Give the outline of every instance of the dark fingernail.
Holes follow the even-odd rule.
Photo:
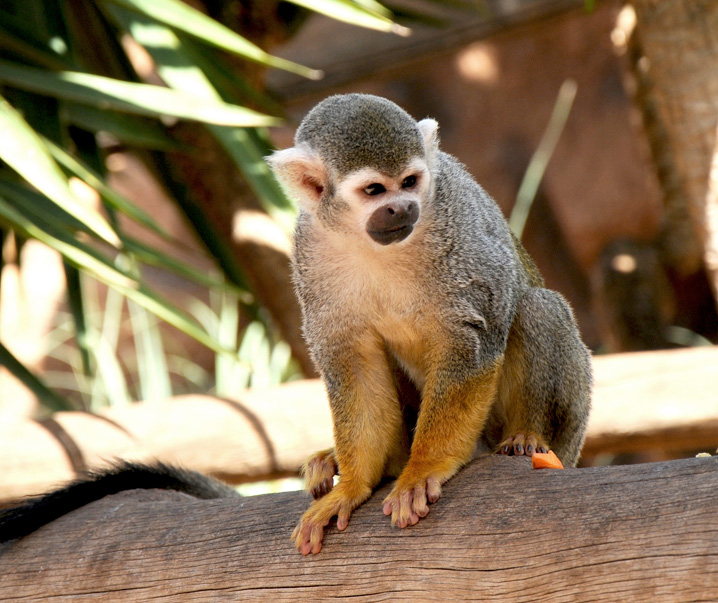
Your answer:
[[[530,455],[533,453],[534,449],[533,445],[529,444],[526,448],[526,452],[529,456]]]
[[[509,446],[508,444],[504,446],[501,453],[508,454],[510,450],[510,444]]]
[[[515,453],[518,455],[522,455],[523,453],[523,446],[519,444],[515,445]]]

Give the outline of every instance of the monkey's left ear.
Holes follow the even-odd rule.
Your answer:
[[[278,151],[265,158],[279,180],[288,190],[292,194],[297,196],[301,204],[307,209],[312,211],[318,203],[327,184],[328,180],[326,167],[321,159],[307,147],[301,145]]]
[[[439,144],[438,123],[435,119],[427,118],[418,122],[418,127],[423,136],[427,153],[431,158],[438,149]]]

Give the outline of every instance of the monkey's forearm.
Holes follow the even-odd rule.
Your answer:
[[[403,417],[386,357],[382,348],[371,344],[368,337],[363,342],[360,350],[354,349],[348,357],[346,351],[334,350],[333,354],[322,354],[327,363],[323,368],[327,384],[334,425],[335,447],[333,453],[340,475],[339,483],[327,493],[315,500],[302,517],[293,534],[297,548],[304,554],[320,552],[324,528],[333,516],[337,516],[337,525],[340,530],[345,528],[354,509],[367,499],[384,474],[389,460],[399,452],[404,444]],[[348,366],[354,370],[343,370]],[[343,362],[350,357],[353,361]]]
[[[470,459],[495,398],[502,367],[502,358],[470,377],[454,381],[450,373],[431,377],[428,381],[416,428],[409,461],[407,468],[415,471],[422,467],[426,470],[438,472],[448,478],[464,463]]]
[[[441,494],[441,485],[453,476],[473,455],[478,437],[485,423],[494,398],[501,370],[501,362],[497,361],[488,368],[473,376],[459,381],[447,381],[448,375],[444,373],[441,377],[434,375],[427,384],[408,463],[396,482],[395,487],[384,502],[384,514],[392,516],[392,522],[400,527],[414,524],[429,512],[428,503],[436,502]]]

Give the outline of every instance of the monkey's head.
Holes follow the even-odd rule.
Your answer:
[[[330,96],[309,112],[297,130],[294,147],[274,153],[267,159],[278,178],[299,201],[301,206],[327,228],[368,238],[382,246],[401,242],[411,234],[420,216],[423,204],[431,193],[431,171],[438,146],[437,123],[430,118],[417,122],[402,109],[384,98],[360,94]]]

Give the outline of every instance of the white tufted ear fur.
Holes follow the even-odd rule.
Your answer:
[[[280,182],[292,196],[297,197],[301,205],[309,211],[313,211],[328,183],[328,176],[326,167],[320,158],[307,147],[300,145],[283,150],[277,151],[265,159],[274,172]]]
[[[427,118],[418,122],[418,127],[423,136],[424,139],[427,156],[432,160],[437,151],[439,146],[438,123],[435,119]]]

